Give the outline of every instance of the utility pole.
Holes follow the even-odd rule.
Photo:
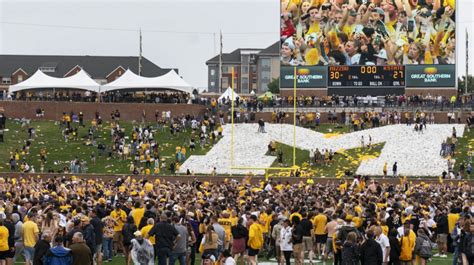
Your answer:
[[[465,82],[465,93],[467,96],[468,90],[468,82],[469,64],[469,53],[468,48],[469,46],[468,31],[466,27],[466,65]]]
[[[222,93],[222,58],[223,42],[222,31],[220,31],[220,46],[219,63],[219,85],[218,92],[221,93]]]
[[[138,67],[138,75],[141,76],[142,70],[142,36],[141,29],[140,27],[139,36],[139,50]]]

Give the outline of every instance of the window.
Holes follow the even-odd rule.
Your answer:
[[[11,84],[11,78],[9,77],[3,77],[2,82],[2,84]]]
[[[249,79],[247,77],[243,77],[242,80],[242,91],[248,91],[249,87]]]
[[[222,84],[221,88],[227,88],[229,86],[229,82],[228,78],[222,78]]]
[[[271,68],[271,59],[261,59],[261,62],[262,70],[267,70]]]
[[[229,67],[227,66],[222,66],[222,72],[225,73],[229,73]]]
[[[242,66],[242,74],[248,74],[249,68],[248,66]]]
[[[216,71],[214,70],[216,69],[211,69],[210,71],[210,75],[213,76],[214,76]]]
[[[215,87],[215,82],[213,81],[211,81],[210,84],[211,87]]]
[[[48,73],[55,72],[55,69],[57,68],[53,67],[41,67],[38,69],[45,73]]]
[[[250,56],[248,55],[242,55],[242,64],[244,64],[248,65],[250,62]]]
[[[18,75],[17,79],[18,81],[18,83],[23,81],[23,76],[22,75]]]
[[[261,79],[264,80],[269,80],[271,79],[271,75],[270,71],[262,71],[261,74]]]

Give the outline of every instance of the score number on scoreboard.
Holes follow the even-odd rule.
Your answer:
[[[368,65],[366,66],[330,66],[328,73],[329,76],[328,81],[328,87],[405,87],[405,71],[404,66],[378,66]]]

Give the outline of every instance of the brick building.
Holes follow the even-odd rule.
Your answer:
[[[249,93],[253,90],[257,93],[262,93],[266,91],[268,83],[274,78],[278,78],[280,69],[279,56],[279,43],[277,42],[264,49],[248,48],[249,49],[241,48],[235,50],[230,53],[223,53],[222,58],[222,80],[219,86],[219,54],[205,62],[208,68],[208,91],[217,93],[225,91],[226,88],[232,85],[232,68],[234,68],[234,80],[235,92],[245,94]]]
[[[49,76],[58,77],[67,77],[73,75],[82,68],[99,84],[105,84],[113,81],[124,73],[128,68],[138,74],[138,56],[125,57],[117,56],[71,56],[49,55],[0,55],[0,91],[7,91],[9,86],[22,82],[31,76],[39,69]],[[142,71],[141,75],[147,77],[155,77],[167,73],[170,69],[161,68],[142,56]]]

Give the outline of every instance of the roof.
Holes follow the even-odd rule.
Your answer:
[[[260,51],[259,55],[279,55],[280,49],[280,44],[278,41],[266,48],[261,51]]]
[[[240,53],[240,49],[237,49],[230,53],[223,53],[222,56],[222,61],[225,62],[229,63],[230,62],[240,63],[240,57],[241,57]],[[216,55],[216,56],[207,61],[206,64],[219,63],[219,55]]]
[[[130,69],[135,72],[138,72],[138,56],[79,56],[45,55],[0,55],[0,76],[9,76],[21,67],[30,76],[34,74],[39,67],[56,67],[56,72],[48,72],[47,74],[54,77],[62,77],[77,65],[90,74],[93,79],[106,79],[107,75],[119,66],[121,66],[125,69]],[[154,77],[162,75],[170,71],[170,69],[163,69],[144,57],[142,59],[142,76],[149,77]]]
[[[279,55],[279,43],[278,41],[264,49],[254,48],[240,48],[235,50],[230,53],[223,53],[222,56],[222,62],[225,63],[237,63],[237,64],[241,63],[241,52],[248,51],[257,51],[259,56],[260,55]],[[218,64],[219,62],[219,54],[212,58],[207,61],[206,60],[206,65],[213,64]]]

